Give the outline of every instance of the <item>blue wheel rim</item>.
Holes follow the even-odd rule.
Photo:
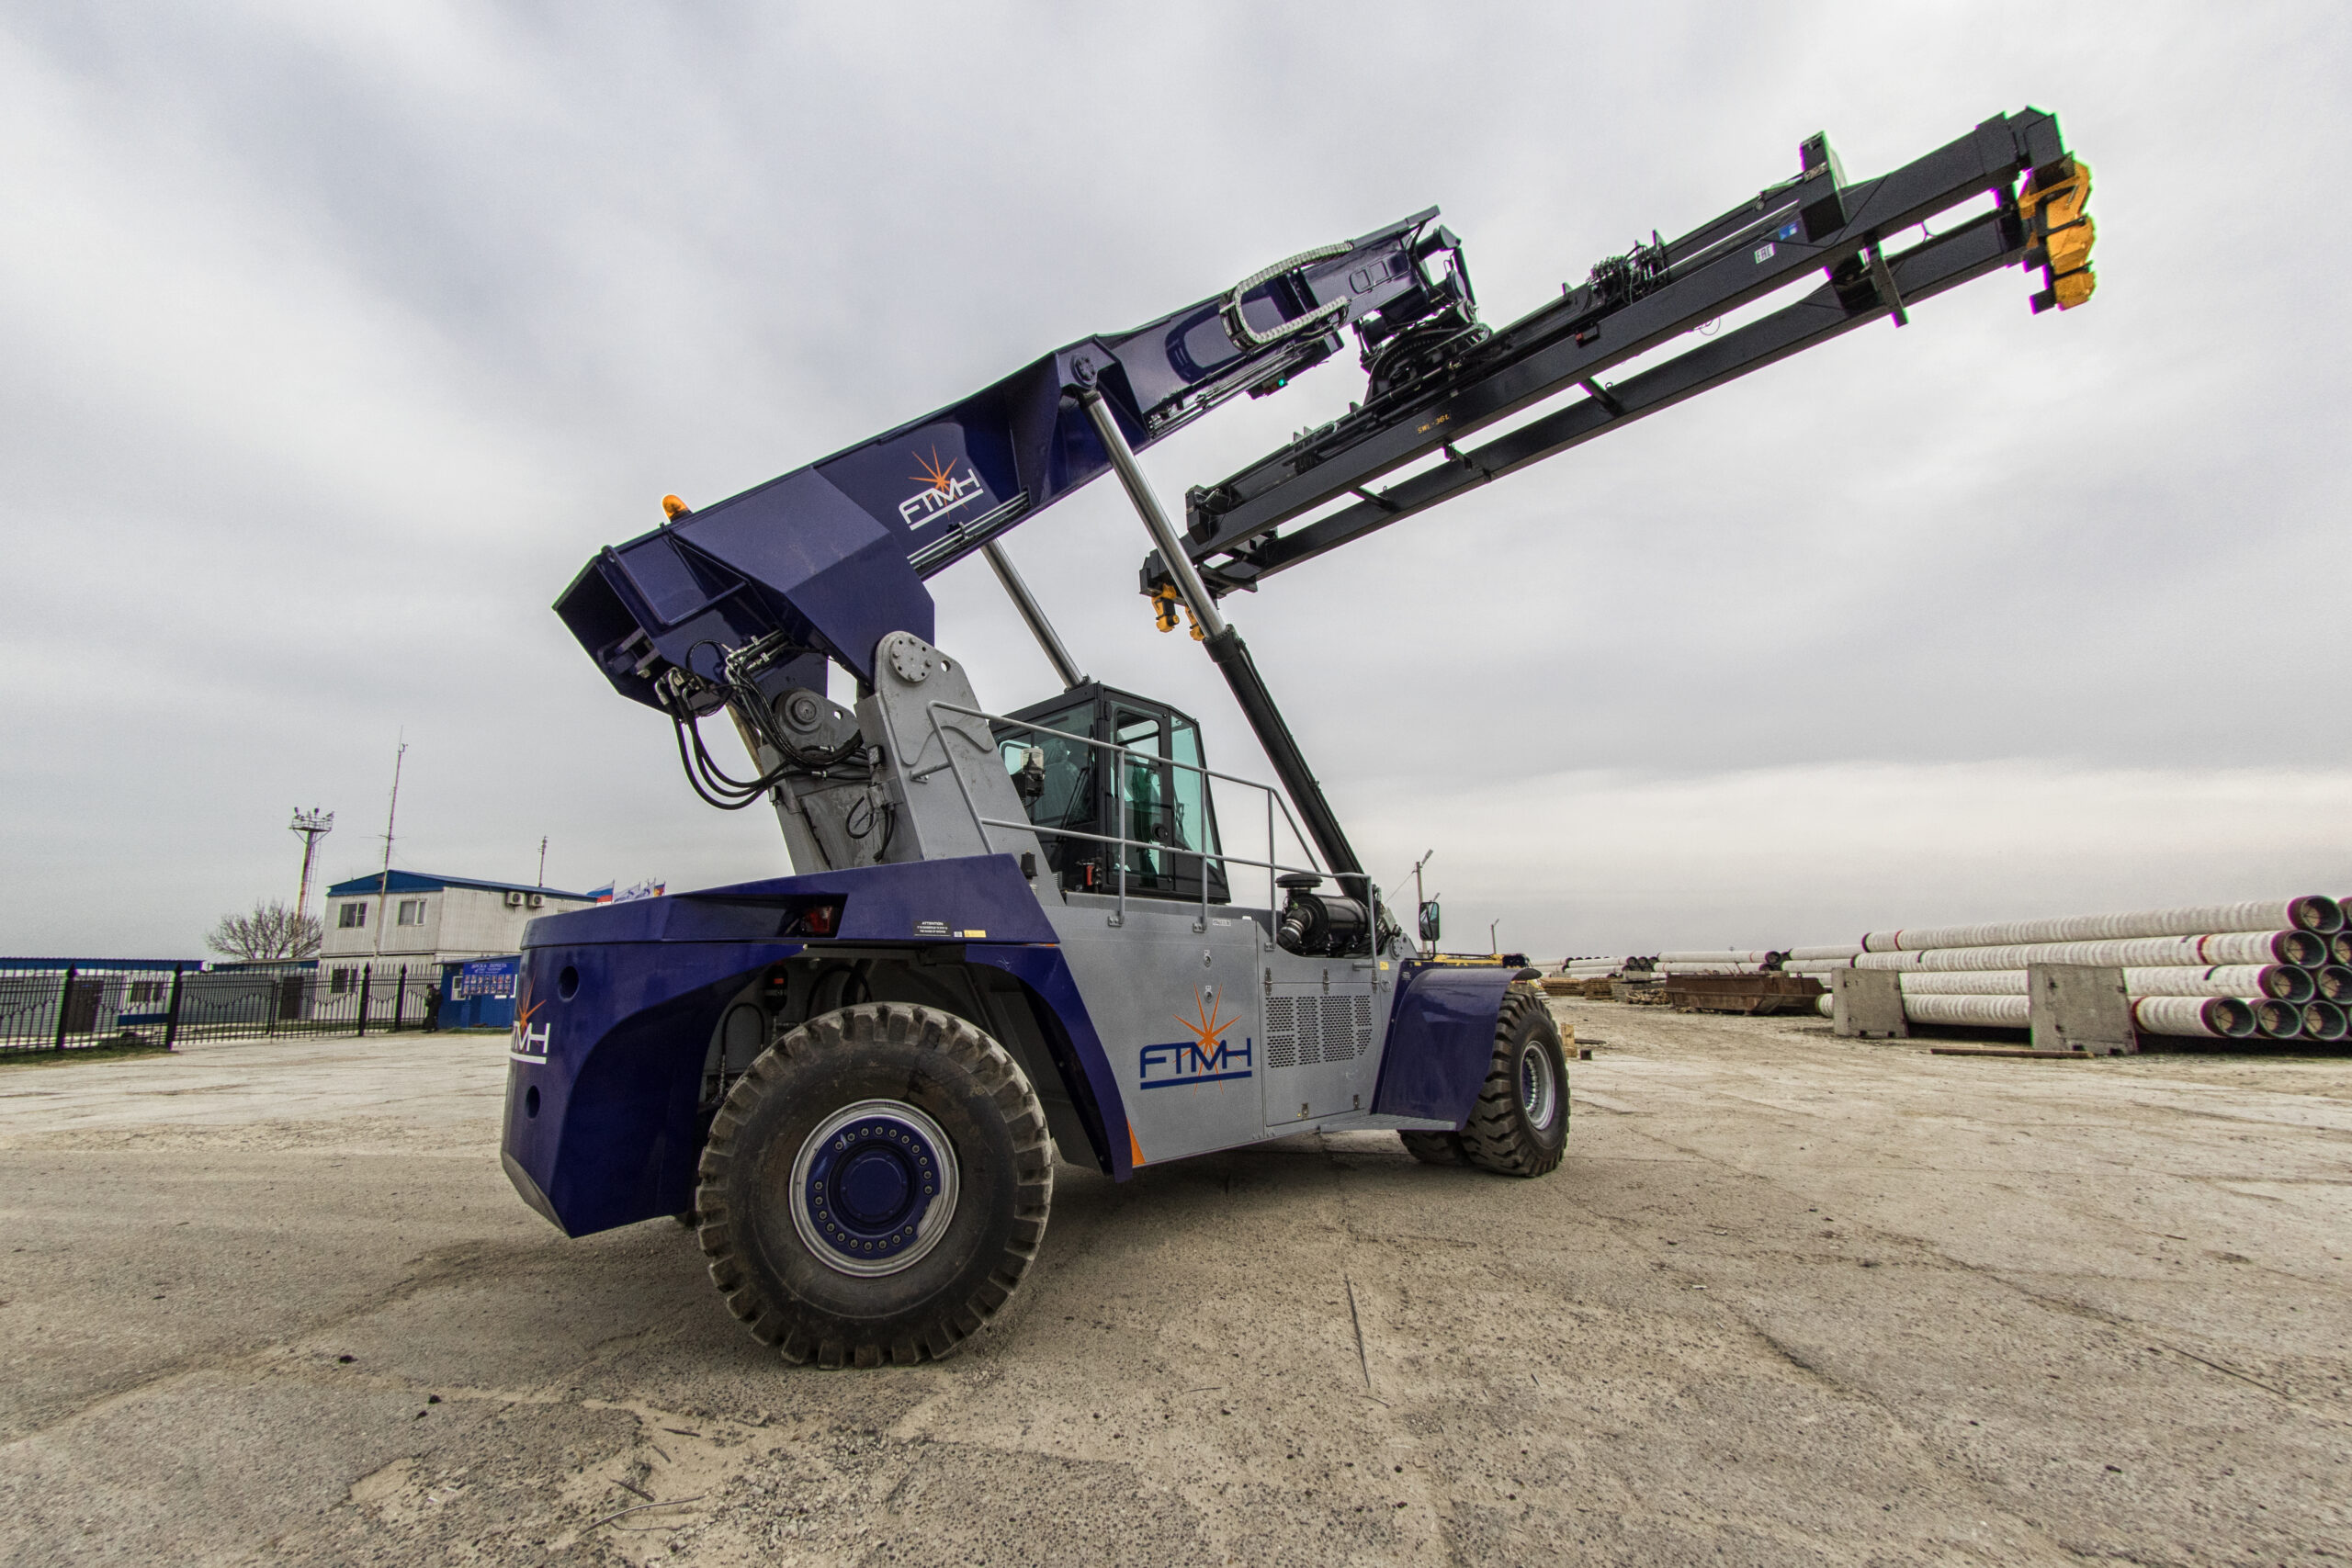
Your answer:
[[[873,1100],[844,1107],[824,1119],[806,1138],[794,1166],[791,1205],[796,1229],[818,1260],[841,1272],[862,1277],[887,1275],[911,1266],[936,1244],[955,1213],[960,1178],[953,1145],[934,1119],[902,1101]]]

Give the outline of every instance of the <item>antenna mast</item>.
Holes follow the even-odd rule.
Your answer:
[[[373,955],[380,957],[386,895],[388,891],[390,862],[393,844],[398,796],[404,754],[408,748],[403,737],[400,741],[396,753],[394,773],[388,812],[381,872],[379,875],[379,904],[376,913],[376,931],[373,942]]]

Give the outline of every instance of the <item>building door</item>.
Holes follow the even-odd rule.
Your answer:
[[[65,1032],[85,1034],[95,1032],[105,981],[94,978],[76,978],[72,985],[70,993],[64,999]]]

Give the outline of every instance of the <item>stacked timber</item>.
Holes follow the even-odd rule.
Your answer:
[[[1793,949],[1786,956],[1786,971],[1827,978],[1840,967],[1898,971],[1906,1018],[1915,1022],[2026,1028],[2029,966],[2049,963],[2120,968],[2141,1032],[2190,1037],[2342,1040],[2352,1031],[2352,938],[2339,900],[2308,894],[2288,899],[1975,925],[1871,931],[1855,945]]]

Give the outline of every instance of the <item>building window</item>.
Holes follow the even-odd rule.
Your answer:
[[[347,993],[353,988],[352,982],[354,971],[347,967],[338,967],[332,970],[330,977],[330,993],[336,995]]]
[[[340,906],[337,926],[342,929],[362,928],[366,925],[367,908],[364,902],[346,902]]]
[[[153,1005],[164,1000],[165,988],[164,981],[131,981],[128,987],[127,1004],[130,1006]]]
[[[396,924],[402,927],[422,926],[425,923],[426,900],[421,899],[401,900],[396,909]]]

